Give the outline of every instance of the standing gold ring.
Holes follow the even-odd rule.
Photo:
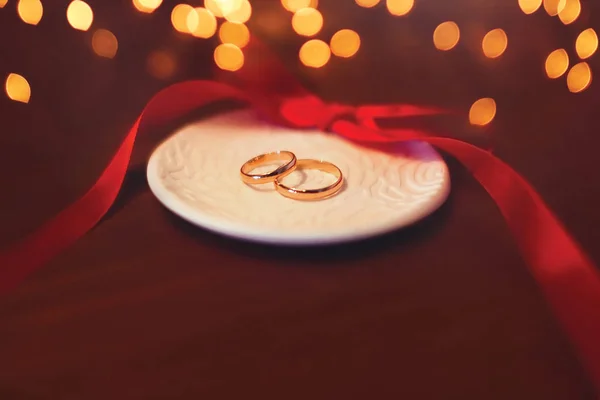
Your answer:
[[[242,181],[248,184],[260,184],[272,182],[277,178],[286,176],[293,172],[296,169],[297,161],[295,154],[289,151],[278,151],[260,155],[253,158],[244,163],[241,168],[240,171]],[[274,161],[285,161],[285,163],[272,171],[264,174],[250,174],[251,171],[260,166]]]
[[[343,176],[341,170],[336,166],[330,162],[307,159],[297,160],[297,170],[306,169],[315,169],[332,175],[338,179],[332,184],[323,188],[313,189],[300,189],[286,186],[279,180],[283,177],[277,177],[274,181],[275,188],[278,193],[286,197],[297,200],[318,200],[327,198],[337,193],[342,188],[343,182]]]

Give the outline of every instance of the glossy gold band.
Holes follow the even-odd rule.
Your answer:
[[[281,181],[282,177],[277,177],[274,181],[275,188],[277,192],[286,197],[297,200],[318,200],[327,198],[335,194],[342,188],[343,182],[343,176],[341,170],[333,164],[328,162],[309,159],[297,160],[297,170],[306,169],[316,169],[333,175],[338,179],[332,184],[323,188],[313,189],[301,189],[285,186]]]
[[[287,176],[295,170],[297,165],[297,161],[296,157],[292,152],[286,151],[277,151],[260,155],[249,160],[243,164],[240,170],[240,173],[242,181],[248,184],[260,184],[272,182],[277,178]],[[260,166],[275,161],[284,161],[287,162],[268,173],[264,174],[250,174],[251,171]]]

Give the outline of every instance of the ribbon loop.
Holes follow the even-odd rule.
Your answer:
[[[301,128],[316,128],[325,131],[337,120],[345,118],[354,118],[356,111],[355,107],[334,103],[326,103],[315,96],[304,96],[285,99],[280,106],[280,112],[283,118],[292,125]]]

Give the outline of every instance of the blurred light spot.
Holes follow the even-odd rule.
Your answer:
[[[176,62],[174,57],[172,53],[165,51],[158,50],[151,53],[148,58],[147,63],[147,68],[149,73],[153,76],[159,79],[167,79],[171,77],[174,73],[176,69]]]
[[[576,40],[576,51],[578,55],[581,59],[586,59],[590,57],[597,51],[598,47],[598,37],[594,29],[590,28],[580,33]]]
[[[379,5],[380,0],[355,0],[356,4],[362,7],[366,8],[370,8],[376,6],[378,3]]]
[[[469,114],[469,119],[471,124],[474,125],[483,126],[488,124],[495,118],[496,112],[496,102],[491,98],[483,98],[478,100],[471,106]]]
[[[215,17],[222,18],[223,18],[223,13],[221,8],[219,4],[216,0],[204,0],[204,7],[212,12]]]
[[[567,0],[566,5],[562,11],[560,11],[558,15],[563,24],[568,25],[572,23],[577,20],[580,15],[581,11],[581,5],[580,0]]]
[[[31,93],[31,89],[29,84],[27,80],[22,76],[18,74],[14,73],[10,73],[7,78],[5,84],[5,88],[7,96],[12,100],[24,103],[28,103],[30,99]]]
[[[541,7],[542,3],[543,0],[519,0],[519,5],[522,11],[526,14],[531,14],[535,12]]]
[[[102,57],[109,58],[114,58],[117,52],[118,48],[118,43],[117,39],[113,33],[107,30],[103,29],[98,29],[94,34],[92,38],[92,45],[94,52],[98,55]]]
[[[200,38],[210,38],[216,33],[217,27],[217,21],[212,12],[202,7],[198,7],[193,10],[193,12],[189,13],[187,19],[187,27],[193,36]]]
[[[89,29],[92,24],[93,20],[93,12],[90,6],[86,3],[82,1],[78,0],[73,0],[69,5],[67,9],[67,19],[71,26],[77,30],[86,31]]]
[[[281,0],[281,3],[286,10],[291,12],[295,12],[303,8],[310,7],[311,5],[311,0]]]
[[[240,7],[233,11],[224,14],[225,19],[230,22],[239,23],[246,23],[250,18],[252,14],[252,8],[250,3],[248,0],[244,0],[241,4]]]
[[[192,10],[187,14],[186,21],[186,27],[184,31],[181,32],[192,34],[198,27],[199,23],[199,15],[196,9],[192,8]]]
[[[496,58],[500,56],[504,53],[507,48],[508,43],[508,39],[506,33],[501,29],[494,29],[486,34],[483,40],[482,45],[483,51],[486,57],[491,58]]]
[[[433,38],[434,44],[437,49],[445,51],[449,50],[453,48],[458,44],[460,37],[460,32],[459,28],[456,23],[451,21],[447,21],[439,25],[434,31]]]
[[[569,65],[569,57],[567,53],[564,49],[557,49],[548,55],[545,63],[545,67],[546,73],[549,78],[554,79],[558,78],[565,74],[568,69]]]
[[[214,52],[214,59],[218,67],[224,70],[233,71],[239,70],[243,66],[244,62],[244,57],[243,53],[240,48],[230,43],[225,43],[217,46]]]
[[[19,16],[25,23],[33,25],[37,25],[40,21],[43,15],[43,8],[42,4],[40,0],[19,0],[17,10]]]
[[[163,0],[133,0],[133,4],[138,11],[146,13],[151,13],[154,11],[161,5]]]
[[[205,8],[209,10],[218,18],[222,18],[238,10],[242,6],[243,0],[204,0],[204,4]]]
[[[549,16],[555,16],[559,14],[566,6],[567,0],[544,0],[543,3],[545,9]]]
[[[171,21],[174,28],[176,31],[184,33],[191,33],[191,31],[188,27],[188,15],[194,15],[197,19],[197,15],[193,7],[187,4],[179,4],[173,8],[171,15]],[[197,26],[193,26],[194,30]]]
[[[573,93],[578,93],[583,91],[588,88],[591,84],[592,80],[592,74],[591,69],[586,62],[582,62],[572,67],[567,76],[567,83],[569,90]]]
[[[414,6],[414,0],[386,0],[386,5],[389,12],[393,15],[398,16],[402,16],[408,14]]]
[[[301,9],[294,13],[292,20],[292,26],[295,32],[300,35],[307,36],[311,36],[315,35],[322,29],[323,25],[323,17],[321,13],[316,9],[310,7]]]
[[[330,59],[331,55],[331,51],[328,44],[322,41],[317,39],[312,39],[303,44],[299,52],[299,57],[301,62],[306,66],[314,68],[319,68],[325,65]]]
[[[8,0],[0,0],[0,8],[2,8],[7,4]]]
[[[346,58],[352,57],[356,54],[360,47],[361,42],[360,37],[355,31],[348,29],[342,29],[334,34],[331,39],[330,43],[331,51],[335,56]]]
[[[226,21],[220,26],[219,33],[219,37],[222,43],[230,43],[240,48],[245,47],[248,43],[250,38],[250,34],[248,29],[246,25],[243,24]]]

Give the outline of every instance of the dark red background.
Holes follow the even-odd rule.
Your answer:
[[[153,147],[170,132],[152,132],[140,139],[122,197],[107,218],[92,232],[0,301],[0,399],[210,399],[233,398],[584,399],[594,398],[590,383],[541,296],[492,201],[460,165],[448,158],[454,187],[449,200],[436,214],[411,229],[355,245],[303,250],[257,246],[218,237],[183,222],[165,210],[145,187],[145,161]],[[407,101],[455,107],[464,110],[464,119],[439,125],[459,136],[484,142],[492,137],[496,153],[529,180],[596,262],[600,262],[598,150],[600,144],[599,83],[579,95],[568,93],[564,77],[553,82],[544,77],[543,64],[548,52],[564,46],[574,59],[574,41],[580,30],[600,26],[600,4],[586,0],[581,20],[568,27],[541,12],[525,17],[514,0],[416,0],[417,6],[407,18],[392,18],[383,7],[365,11],[349,1],[320,0],[326,26],[319,37],[326,40],[339,28],[352,28],[360,32],[364,45],[353,60],[333,59],[325,68],[310,71],[298,65],[296,56],[301,40],[290,31],[289,18],[277,1],[255,1],[250,31],[267,41],[310,88],[327,99],[350,103]],[[139,14],[129,2],[88,1],[96,15],[90,32],[73,31],[64,18],[67,1],[46,1],[44,17],[38,26],[25,25],[16,16],[14,0],[0,11],[0,77],[14,71],[26,76],[32,87],[32,100],[26,105],[0,97],[0,245],[9,245],[70,203],[92,184],[151,95],[172,81],[213,76],[212,49],[217,42],[184,37],[170,28],[169,15],[174,2],[166,1],[154,15]],[[177,74],[169,81],[159,81],[146,73],[146,56],[157,47],[172,50],[178,61]],[[468,125],[466,115],[472,101],[487,96],[497,99],[499,113],[490,128],[476,129]],[[455,20],[463,30],[461,44],[449,53],[435,51],[430,38],[434,28],[445,20]],[[485,59],[478,48],[483,33],[498,26],[507,31],[509,50],[498,60]],[[109,28],[119,39],[119,52],[113,61],[95,56],[89,45],[94,28]],[[589,61],[595,73],[600,73],[599,54]]]

